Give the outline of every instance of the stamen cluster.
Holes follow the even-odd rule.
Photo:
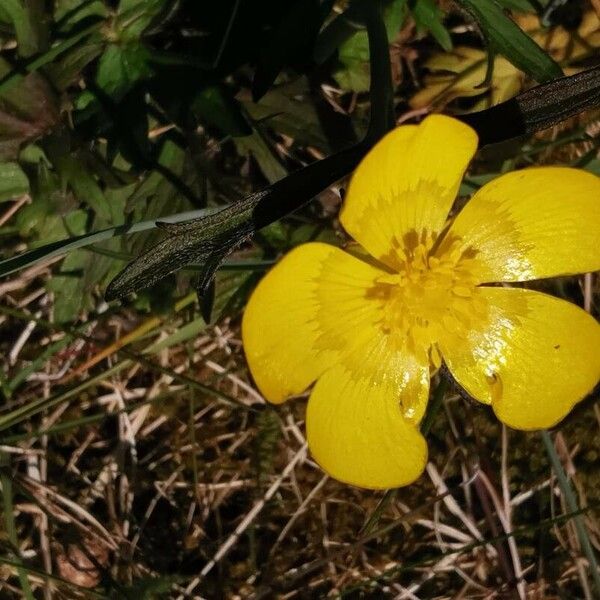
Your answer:
[[[477,295],[477,282],[473,272],[476,264],[475,252],[463,249],[459,239],[444,239],[437,245],[438,237],[434,232],[424,231],[407,237],[402,247],[396,249],[397,272],[380,277],[376,282],[374,294],[383,301],[381,327],[399,347],[404,347],[411,352],[427,352],[433,368],[439,368],[441,359],[437,344],[442,335],[455,335],[470,328],[472,320],[482,316],[485,312],[485,303]]]

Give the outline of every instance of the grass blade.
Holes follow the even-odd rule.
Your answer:
[[[86,247],[115,237],[149,230],[157,227],[155,219],[128,225],[121,225],[90,233],[53,242],[11,258],[0,261],[0,277],[5,276],[28,267],[45,260],[68,253],[74,250]],[[213,214],[214,209],[202,209],[161,217],[160,222],[176,223]]]
[[[0,479],[2,486],[3,507],[5,524],[9,539],[16,552],[18,552],[18,540],[14,516],[12,481],[8,472],[9,464],[9,457],[4,453],[0,453]],[[25,600],[35,600],[27,576],[26,571],[22,568],[20,559],[17,554],[16,568]]]
[[[458,4],[466,10],[479,25],[492,50],[505,56],[514,66],[523,71],[541,83],[563,76],[560,66],[545,52],[507,16],[499,5],[493,0],[482,1],[478,0],[457,0]]]
[[[541,433],[542,440],[562,492],[565,498],[565,501],[570,512],[575,513],[579,511],[578,503],[575,495],[555,448],[554,443],[548,431],[544,430]],[[588,562],[596,590],[597,597],[600,597],[600,573],[594,550],[588,535],[582,515],[573,516],[577,536],[583,552]]]

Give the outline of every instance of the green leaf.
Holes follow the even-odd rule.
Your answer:
[[[236,148],[240,154],[245,155],[251,154],[256,160],[269,183],[273,183],[283,178],[287,175],[287,171],[273,150],[259,131],[256,129],[252,135],[235,139]]]
[[[18,80],[8,88],[0,89],[0,160],[15,159],[22,144],[39,137],[54,125],[60,118],[58,101],[54,93],[43,77],[37,73],[32,73]],[[13,72],[12,66],[0,56],[0,79],[10,76]]]
[[[59,240],[45,244],[37,248],[15,256],[0,261],[0,278],[51,258],[69,253],[77,249],[82,248],[119,236],[145,231],[156,228],[156,220],[152,219],[130,225],[124,225],[108,228],[103,230]],[[189,220],[212,214],[215,210],[203,209],[178,214],[161,218],[165,222],[176,222]],[[26,222],[31,225],[31,220],[27,217]],[[73,231],[75,227],[70,226],[69,230]],[[83,214],[82,210],[76,212]]]
[[[370,76],[369,57],[369,46],[367,33],[364,29],[355,33],[339,47],[338,59],[341,66],[334,72],[334,77],[342,89],[350,91],[363,92],[369,89]],[[407,14],[406,0],[392,0],[386,4],[384,11],[384,21],[389,42],[394,40]]]
[[[535,8],[529,0],[497,0],[498,4],[504,8],[509,10],[513,10],[523,12],[535,12]]]
[[[433,0],[417,0],[413,3],[409,3],[410,9],[416,24],[419,31],[429,31],[444,50],[449,51],[452,49],[452,41],[449,33],[443,24],[443,13]]]
[[[13,199],[29,192],[29,182],[25,174],[17,163],[11,162],[7,163],[0,163],[0,202]]]
[[[21,0],[3,0],[3,10],[7,13],[11,20],[15,30],[18,46],[18,52],[21,57],[27,58],[45,49],[47,45],[47,19],[44,13],[44,0],[30,0],[26,3]]]
[[[560,66],[547,54],[507,16],[495,0],[457,0],[458,4],[462,6],[473,18],[479,25],[492,51],[503,55],[516,67],[523,71],[539,82],[544,82],[564,76]]]
[[[16,69],[6,72],[3,71],[0,76],[0,92],[4,93],[12,87],[23,81],[23,70],[29,73],[34,73],[46,65],[51,72],[56,65],[52,64],[58,57],[77,44],[83,39],[89,36],[93,37],[97,40],[101,39],[101,46],[104,47],[105,43],[100,33],[101,24],[96,23],[84,29],[76,31],[74,34],[57,43],[34,59],[29,61],[22,65],[22,69]],[[52,80],[52,72],[48,75]]]
[[[299,144],[315,146],[326,153],[330,153],[330,148],[322,127],[317,111],[313,102],[307,79],[302,77],[294,81],[277,87],[271,90],[257,103],[241,98],[244,108],[254,122],[258,122],[292,138]]]
[[[101,223],[107,224],[122,221],[123,216],[113,212],[104,195],[98,183],[77,155],[64,155],[60,156],[53,156],[52,160],[61,177],[64,186],[68,185],[73,191],[78,200],[88,205],[98,217]]]
[[[157,20],[160,15],[170,4],[172,0],[121,0],[117,17],[114,24],[114,28],[120,40],[127,41],[139,39],[148,28]]]
[[[252,133],[252,129],[241,113],[239,105],[227,89],[222,86],[212,85],[206,87],[199,92],[192,102],[191,109],[200,122],[210,125],[219,129],[222,134],[229,135],[236,137],[248,135]]]
[[[102,36],[98,33],[94,33],[83,43],[78,45],[69,52],[65,51],[63,56],[58,57],[46,67],[45,71],[55,87],[59,90],[65,90],[79,79],[84,68],[98,57],[105,49],[106,43]],[[84,36],[80,33],[66,42],[72,42],[74,46],[81,38],[87,36],[89,32],[83,32]],[[63,48],[67,50],[67,44],[63,43]]]
[[[56,7],[54,12],[55,28],[62,33],[68,33],[78,24],[85,19],[105,19],[109,17],[109,12],[105,4],[100,0],[55,0]]]
[[[106,257],[99,257],[104,260],[99,261],[94,257],[82,252],[74,252],[66,257],[61,266],[59,271],[53,274],[46,284],[47,289],[53,292],[54,296],[53,311],[54,320],[59,323],[69,322],[77,319],[82,310],[87,310],[93,308],[84,283],[84,276],[88,270],[97,267],[99,263],[106,263]]]
[[[107,47],[100,60],[96,77],[96,81],[102,90],[114,98],[119,99],[139,81],[152,75],[153,71],[148,62],[149,54],[145,47],[135,42],[122,45],[111,44]]]
[[[313,53],[313,57],[317,64],[321,64],[331,56],[339,47],[356,33],[364,29],[364,25],[362,15],[362,2],[353,2],[344,12],[333,19],[320,33],[316,41]]]

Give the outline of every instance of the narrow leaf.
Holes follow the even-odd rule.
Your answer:
[[[499,5],[493,0],[457,0],[458,4],[464,8],[479,25],[492,50],[504,55],[512,64],[532,77],[540,83],[548,81],[562,76],[562,71],[559,65],[547,54],[508,17]]]
[[[50,243],[16,256],[0,261],[0,277],[5,276],[45,260],[66,254],[77,249],[86,247],[115,237],[149,230],[157,227],[156,220],[149,220],[129,225],[122,225],[87,234],[76,236]],[[184,221],[211,214],[210,208],[177,214],[167,217],[163,217],[162,221],[174,223],[180,221]]]

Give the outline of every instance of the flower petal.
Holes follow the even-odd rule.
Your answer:
[[[499,419],[511,427],[527,430],[551,427],[564,418],[574,405],[593,389],[600,377],[600,326],[593,317],[575,305],[560,299],[531,290],[493,287],[480,287],[479,292],[487,304],[487,316],[463,335],[447,337],[439,343],[446,363],[456,380],[471,396],[485,403],[491,403]]]
[[[474,249],[479,265],[476,275],[480,282],[521,281],[600,270],[600,178],[588,172],[564,167],[537,167],[514,172],[501,176],[482,187],[459,214],[446,235],[447,240],[460,238],[462,250]]]
[[[477,147],[477,136],[471,128],[455,119],[439,115],[428,116],[419,126],[410,125],[398,127],[387,135],[368,153],[353,175],[340,216],[344,228],[375,257],[393,268],[397,266],[394,249],[404,247],[407,234],[421,233],[424,229],[440,233],[457,193],[463,174]]]
[[[323,469],[337,480],[364,488],[383,489],[407,485],[419,477],[427,462],[427,446],[415,423],[403,418],[400,406],[403,396],[427,396],[429,380],[409,379],[402,389],[394,379],[376,381],[365,376],[358,377],[343,366],[336,366],[323,375],[316,384],[308,403],[306,421],[308,443],[313,456]]]
[[[375,279],[382,276],[384,272],[333,246],[320,243],[308,243],[300,246],[289,253],[263,278],[249,300],[242,323],[242,336],[249,367],[258,386],[268,400],[281,403],[288,396],[302,392],[326,370],[340,360],[342,352],[346,353],[346,362],[363,363],[370,350],[379,346],[376,337],[384,335],[377,324],[381,317],[381,300],[367,297]]]

